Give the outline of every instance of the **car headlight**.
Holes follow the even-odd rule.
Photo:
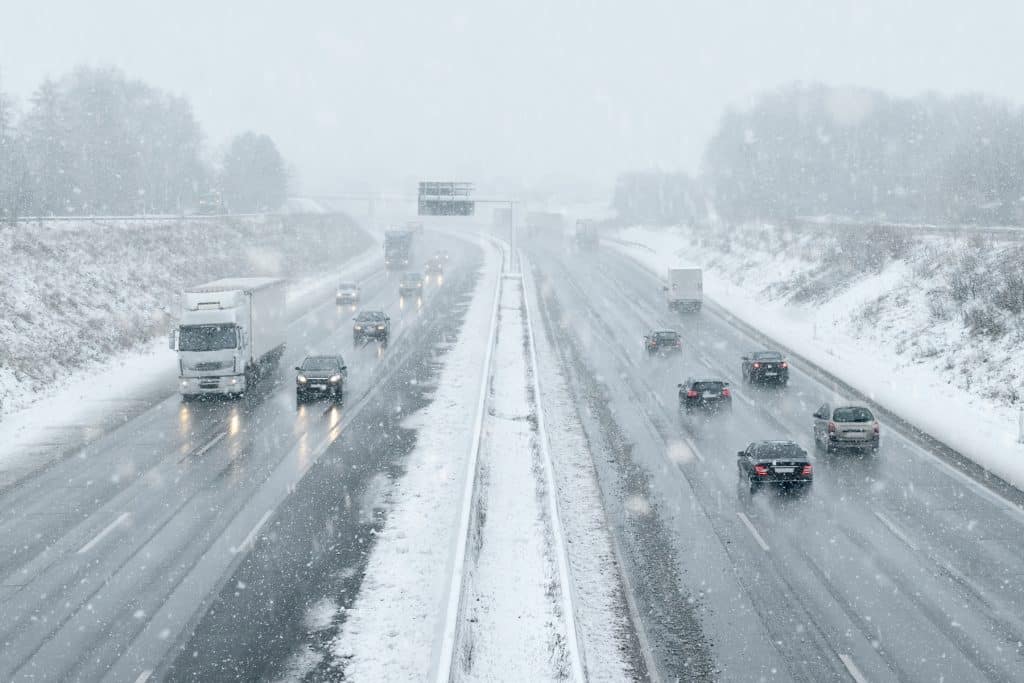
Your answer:
[[[384,330],[385,328],[385,326],[381,325],[376,328],[379,330]]]
[[[337,383],[341,381],[342,377],[340,374],[335,374],[330,377],[329,380],[330,383]]]
[[[355,330],[362,330],[362,326],[360,325],[356,325],[355,328]]]
[[[422,287],[422,283],[417,283],[417,287],[420,288]]]
[[[299,374],[296,379],[298,383],[303,384],[307,382],[307,378],[303,375]]]

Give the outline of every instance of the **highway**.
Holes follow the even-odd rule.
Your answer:
[[[1020,680],[1024,634],[1024,559],[1019,541],[1024,519],[1017,507],[884,425],[879,457],[815,455],[811,435],[811,415],[822,402],[843,397],[795,366],[788,388],[751,388],[740,382],[740,356],[761,346],[706,308],[699,314],[669,314],[657,278],[611,249],[577,253],[560,240],[538,240],[527,252],[534,268],[549,327],[560,331],[562,359],[572,368],[582,413],[589,415],[588,432],[610,522],[627,551],[624,571],[628,573],[661,674],[668,680],[712,675],[723,680],[947,680]],[[748,502],[737,488],[736,452],[755,439],[796,439],[816,458],[814,490],[800,497],[762,490]],[[677,412],[676,384],[689,376],[730,380],[734,397],[734,415],[684,424]],[[684,335],[682,358],[648,358],[641,346],[642,334],[653,328],[677,329]],[[699,670],[710,659],[714,671]]]
[[[333,296],[289,325],[287,350],[278,370],[240,400],[181,401],[169,385],[167,398],[93,442],[87,450],[62,459],[0,493],[0,576],[0,680],[132,680],[161,674],[224,583],[276,525],[275,511],[295,493],[298,482],[315,488],[331,472],[331,497],[341,490],[357,502],[375,477],[360,468],[313,467],[339,452],[372,464],[376,473],[386,471],[401,454],[402,430],[379,430],[383,417],[393,424],[418,403],[408,381],[411,372],[429,375],[432,337],[441,342],[458,327],[458,301],[472,289],[479,250],[466,242],[434,236],[419,247],[421,258],[444,246],[453,255],[442,284],[430,283],[421,301],[399,300],[396,275],[379,271],[363,283],[363,307],[386,309],[392,317],[392,341],[385,350],[374,342],[354,349],[351,337],[351,311],[335,307]],[[344,405],[316,402],[296,405],[292,367],[308,352],[343,352],[350,370]],[[232,625],[238,643],[259,642],[258,620],[248,613],[244,622]],[[347,559],[352,565],[365,557],[358,547]]]

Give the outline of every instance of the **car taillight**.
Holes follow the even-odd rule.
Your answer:
[[[697,398],[698,396],[698,392],[692,389],[687,391],[687,397],[690,398]]]
[[[759,362],[755,362],[753,365],[754,368],[760,368],[761,364]]]
[[[788,363],[784,361],[780,365],[780,367],[784,369],[788,368]]]
[[[675,346],[677,347],[681,347],[681,342],[682,341],[678,340],[675,342]]]
[[[811,464],[807,464],[803,466],[802,472],[802,476],[812,476],[813,469]]]
[[[831,421],[829,421],[827,429],[828,429],[828,433],[834,433],[837,431],[837,427],[835,423]]]
[[[880,427],[879,423],[875,420],[873,427],[873,431],[876,436],[880,433]]]
[[[721,390],[721,395],[725,397],[729,397],[731,396],[729,388],[725,388]]]
[[[766,465],[755,465],[754,469],[756,476],[767,476],[768,473]]]

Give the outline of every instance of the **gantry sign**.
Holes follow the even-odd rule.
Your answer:
[[[475,203],[471,198],[473,187],[472,183],[462,182],[420,182],[418,196],[418,214],[422,216],[469,216],[474,215]]]

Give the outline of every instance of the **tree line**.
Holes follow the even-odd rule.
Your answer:
[[[214,211],[251,212],[277,209],[283,202],[288,188],[285,163],[270,137],[247,132],[232,139],[219,166],[206,161],[205,136],[187,100],[127,77],[118,69],[82,67],[59,79],[47,79],[36,89],[22,111],[10,96],[0,91],[0,220],[13,220],[26,215],[55,216],[209,212]]]
[[[622,218],[636,217],[636,205],[644,207],[643,215],[663,216],[661,222],[693,222],[708,214],[694,213],[674,197],[694,186],[721,217],[733,221],[756,220],[787,220],[801,217],[826,216],[899,222],[1016,224],[1024,223],[1024,111],[1004,101],[978,95],[941,96],[933,93],[907,98],[893,97],[873,90],[794,84],[758,96],[749,108],[726,110],[705,150],[700,176],[695,179],[683,174],[626,174],[620,177],[613,203]]]

